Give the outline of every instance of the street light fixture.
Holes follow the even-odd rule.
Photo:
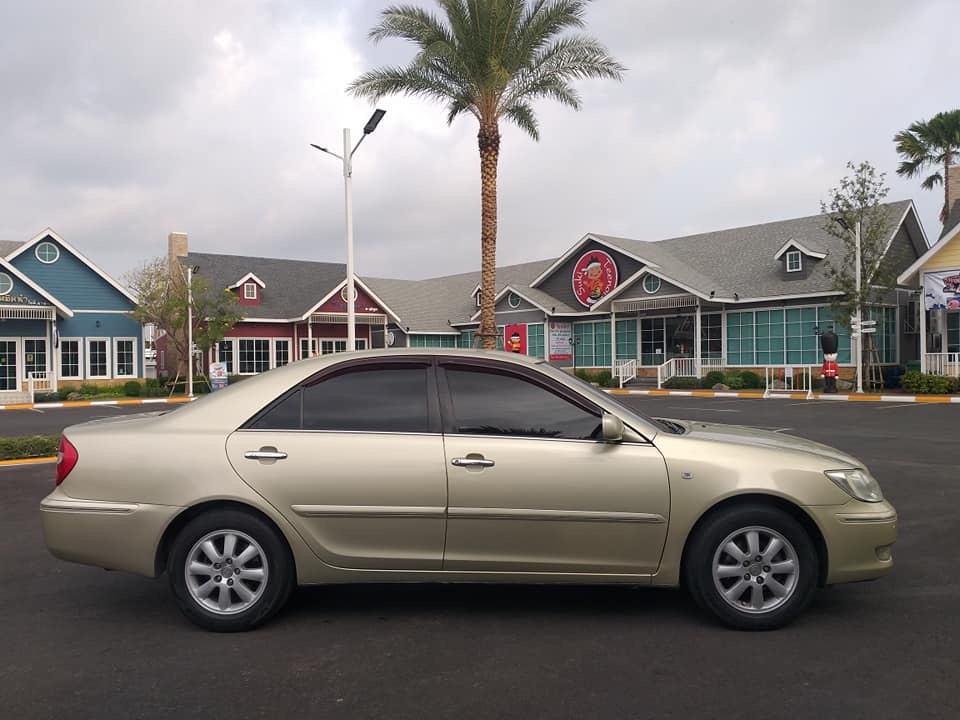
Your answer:
[[[862,310],[861,301],[862,294],[861,241],[861,222],[858,218],[853,228],[843,216],[835,216],[831,219],[848,232],[853,232],[855,237],[855,290],[856,294],[855,311],[852,327],[857,334],[856,341],[856,392],[862,394],[863,390],[862,368],[863,344]]]
[[[343,156],[335,153],[325,147],[310,143],[311,147],[333,156],[341,160],[343,167],[345,198],[345,209],[347,256],[346,278],[347,286],[347,318],[348,330],[347,349],[351,351],[356,349],[355,310],[355,300],[356,296],[354,276],[353,219],[352,190],[352,157],[366,136],[374,131],[387,111],[380,109],[376,109],[367,122],[363,129],[363,134],[357,144],[351,148],[351,137],[349,128],[343,128]]]

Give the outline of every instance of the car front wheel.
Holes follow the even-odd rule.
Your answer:
[[[176,536],[169,553],[167,571],[171,589],[181,610],[188,619],[205,629],[221,632],[246,631],[262,623],[282,607],[292,590],[294,574],[289,552],[283,539],[268,523],[250,514],[234,510],[219,510],[203,514],[190,521]]]
[[[779,509],[761,506],[745,506],[723,509],[707,519],[692,539],[685,565],[686,584],[697,603],[730,627],[748,630],[769,630],[781,627],[792,621],[809,604],[816,589],[818,568],[816,550],[806,531],[793,517]]]

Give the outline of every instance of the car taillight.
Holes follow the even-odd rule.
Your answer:
[[[56,478],[56,485],[59,486],[72,470],[75,466],[78,460],[78,453],[76,449],[64,435],[60,437],[57,457]]]

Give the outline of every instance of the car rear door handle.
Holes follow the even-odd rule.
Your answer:
[[[244,457],[247,459],[263,461],[275,461],[285,459],[289,456],[286,452],[279,451],[273,447],[263,447],[256,451],[248,451],[244,453]]]
[[[486,459],[481,455],[474,455],[472,454],[465,457],[457,457],[452,459],[451,464],[458,467],[475,468],[480,468],[493,467],[496,463],[492,460]]]

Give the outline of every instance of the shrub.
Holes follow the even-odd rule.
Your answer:
[[[76,386],[70,385],[64,385],[59,387],[57,392],[58,400],[62,401],[66,400],[71,393],[77,392]]]
[[[922,373],[915,371],[908,371],[902,377],[902,387],[908,392],[919,394],[945,394],[957,391],[957,383],[953,378],[949,378],[937,375]]]
[[[39,392],[34,394],[34,403],[45,403],[58,402],[60,399],[58,392],[45,392],[39,393]]]
[[[155,378],[146,378],[144,382],[144,395],[148,397],[157,397],[162,396],[166,393],[159,380]]]
[[[689,377],[672,377],[664,383],[664,387],[671,389],[695,389],[699,387],[699,381],[697,378]]]
[[[79,392],[82,396],[92,396],[97,394],[101,391],[96,385],[89,383],[84,383],[80,385]]]
[[[594,381],[598,382],[601,387],[611,387],[613,384],[613,380],[612,373],[608,370],[602,370],[597,372],[595,376],[596,380]]]
[[[744,382],[740,373],[735,371],[724,374],[724,384],[733,390],[744,389]]]
[[[760,389],[763,385],[763,380],[757,373],[750,371],[743,371],[739,374],[742,381],[742,387],[746,389]]]
[[[251,376],[243,375],[228,375],[228,385],[237,383]]]
[[[724,373],[720,371],[709,371],[704,377],[701,382],[701,387],[709,389],[718,384],[724,384]]]
[[[141,394],[141,384],[137,381],[132,380],[125,383],[124,388],[124,395],[127,397],[139,397]]]
[[[59,437],[55,435],[32,435],[34,436],[0,437],[0,460],[5,460],[38,457],[49,457],[57,454]]]

